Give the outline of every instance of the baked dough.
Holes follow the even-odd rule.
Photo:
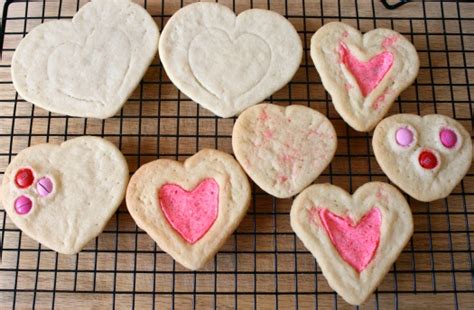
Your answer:
[[[375,129],[372,144],[376,160],[390,180],[415,199],[427,202],[447,197],[467,173],[472,163],[473,157],[473,150],[471,136],[459,122],[447,116],[437,114],[427,115],[423,117],[411,114],[397,114],[383,120]],[[404,140],[401,146],[397,140],[397,133],[399,129],[408,130],[412,140]],[[454,140],[445,140],[447,137],[441,137],[442,133]]]
[[[207,261],[213,257],[229,236],[237,227],[245,215],[250,201],[251,191],[247,177],[231,155],[216,150],[204,149],[182,163],[167,159],[159,159],[141,166],[132,177],[126,195],[127,207],[136,224],[148,234],[157,243],[160,248],[169,254],[178,262],[188,269],[195,270],[201,268]]]
[[[413,233],[413,221],[410,208],[402,194],[394,187],[386,183],[377,182],[363,184],[352,196],[340,188],[330,184],[321,184],[313,185],[304,190],[295,200],[292,206],[290,214],[292,228],[308,250],[312,253],[331,287],[350,304],[359,305],[365,301],[381,282],[401,252]]]
[[[233,149],[236,157],[246,172],[256,184],[269,194],[279,198],[288,198],[298,193],[314,181],[332,160],[337,147],[337,138],[335,130],[330,121],[322,114],[311,108],[299,105],[294,105],[283,107],[271,104],[259,104],[244,111],[237,120],[234,126],[232,137]]]
[[[20,152],[6,169],[1,189],[3,205],[12,222],[31,238],[36,240],[54,251],[65,254],[76,254],[92,239],[99,235],[124,198],[129,175],[128,167],[124,157],[116,146],[102,138],[86,136],[66,141],[59,145],[50,143],[32,146]],[[19,205],[22,199],[30,204]]]
[[[290,22],[276,12],[259,9],[247,10],[236,16],[232,10],[220,4],[202,2],[188,5],[176,12],[170,19],[163,30],[159,46],[161,61],[170,79],[179,89],[193,100],[220,117],[232,117],[250,106],[261,102],[289,82],[299,67],[302,57],[302,45],[298,34]]]
[[[52,112],[74,116],[104,119],[116,115],[138,84],[152,61],[158,48],[159,31],[153,19],[144,8],[128,0],[94,0],[84,5],[76,14],[71,21],[63,20],[47,22],[36,27],[20,42],[13,56],[12,63],[12,75],[13,83],[20,96],[38,106]]]
[[[387,29],[380,28],[372,30],[362,35],[357,29],[340,22],[332,22],[321,27],[313,36],[311,40],[311,56],[326,90],[330,93],[334,106],[343,119],[354,129],[360,131],[371,131],[385,115],[398,95],[415,80],[419,69],[419,59],[415,48],[410,42],[397,32]]]

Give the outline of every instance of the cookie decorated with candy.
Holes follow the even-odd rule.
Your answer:
[[[160,58],[166,72],[173,84],[194,101],[220,117],[232,117],[248,107],[261,102],[288,83],[296,72],[301,62],[303,51],[300,37],[292,24],[280,14],[269,10],[255,9],[246,10],[237,16],[231,9],[218,3],[201,2],[188,5],[176,12],[169,20],[163,30],[159,45]]]
[[[452,118],[438,114],[421,117],[413,114],[399,114],[384,119],[375,129],[372,143],[376,160],[390,180],[415,199],[427,202],[447,197],[467,173],[472,162],[472,143],[471,136],[461,124]]]
[[[92,239],[99,235],[124,198],[128,178],[128,166],[122,153],[111,143],[102,138],[86,136],[66,141],[59,145],[50,143],[32,146],[20,152],[6,169],[1,189],[3,206],[13,223],[29,236],[51,249],[64,254],[76,254]]]
[[[403,196],[396,188],[386,183],[378,182],[370,182],[360,187],[352,196],[341,188],[330,184],[321,184],[313,185],[304,190],[295,200],[292,206],[290,215],[292,228],[308,250],[312,253],[331,287],[350,304],[357,305],[362,304],[378,286],[393,264],[412,235],[413,231],[413,221],[410,208]]]
[[[416,50],[412,44],[400,34],[392,30],[379,28],[369,31],[363,35],[357,30],[341,22],[332,22],[321,27],[313,36],[311,42],[311,56],[320,76],[325,89],[329,92],[336,109],[343,119],[354,129],[360,131],[371,131],[388,111],[390,107],[399,94],[415,80],[419,69],[419,60]]]
[[[215,150],[206,149],[199,152],[182,163],[166,159],[160,159],[143,165],[132,177],[128,186],[126,198],[128,210],[138,226],[147,232],[163,250],[188,269],[196,270],[203,266],[209,259],[213,257],[229,236],[237,227],[245,215],[249,204],[251,191],[248,179],[236,161],[231,155]]]
[[[330,121],[322,114],[313,109],[299,105],[284,107],[271,104],[259,104],[244,111],[237,120],[234,126],[232,138],[233,149],[236,157],[251,179],[266,192],[278,198],[288,198],[298,193],[314,181],[332,160],[337,147],[337,138],[335,130]]]

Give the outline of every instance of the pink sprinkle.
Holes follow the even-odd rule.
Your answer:
[[[323,137],[324,135],[324,134],[320,132],[316,129],[311,129],[309,130],[307,135],[310,136],[314,135],[318,137]]]
[[[379,200],[382,200],[383,202],[387,202],[388,200],[387,196],[384,194],[382,189],[380,188],[379,188],[376,194],[376,198]]]
[[[348,37],[348,35],[349,35],[347,31],[344,31],[342,35],[343,35],[344,38]]]
[[[398,35],[395,35],[385,38],[383,42],[382,43],[382,47],[384,48],[388,48],[392,46],[399,38]]]
[[[282,183],[283,183],[287,181],[288,179],[288,177],[284,175],[280,175],[279,177],[278,175],[278,178],[281,184]]]
[[[383,103],[385,99],[385,94],[380,95],[377,99],[376,99],[372,105],[372,107],[374,110],[378,110],[381,106]]]
[[[294,157],[290,155],[286,154],[285,154],[281,156],[280,155],[280,160],[284,163],[290,164],[294,161]]]
[[[263,134],[266,139],[271,139],[273,135],[273,132],[269,129],[268,129],[264,131],[263,130]]]
[[[265,109],[262,109],[262,110],[258,118],[260,119],[258,120],[264,121],[268,119],[269,117]]]

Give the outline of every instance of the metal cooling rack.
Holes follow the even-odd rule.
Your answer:
[[[210,308],[351,308],[329,288],[316,262],[291,231],[289,220],[290,199],[275,199],[253,186],[253,203],[243,222],[214,259],[202,270],[193,273],[177,264],[134,224],[125,207],[121,206],[101,235],[76,256],[58,255],[23,235],[0,208],[0,242],[2,257],[0,268],[0,308],[81,308],[94,306],[101,308]],[[339,19],[364,31],[379,27],[391,28],[402,33],[416,45],[421,59],[421,68],[417,81],[403,93],[391,109],[390,114],[401,112],[421,114],[441,113],[458,119],[472,135],[474,122],[472,100],[474,73],[474,3],[462,2],[416,1],[388,11],[379,1],[282,0],[277,1],[227,0],[219,2],[239,12],[252,7],[272,9],[286,16],[296,27],[304,43],[305,55],[301,67],[291,82],[267,101],[279,104],[304,104],[325,113],[335,125],[339,140],[336,157],[317,182],[330,182],[350,191],[371,180],[388,181],[376,162],[370,145],[371,134],[357,133],[344,123],[334,109],[309,56],[309,39],[323,23]],[[10,73],[11,57],[22,36],[40,23],[60,18],[70,18],[86,1],[73,0],[45,1],[7,1],[4,5],[2,59],[0,63],[0,174],[18,152],[30,145],[46,142],[59,142],[84,134],[101,136],[115,143],[125,154],[132,172],[139,166],[159,157],[183,160],[205,146],[231,152],[231,132],[234,119],[219,119],[189,100],[171,85],[157,58],[129,101],[117,116],[103,121],[70,117],[49,113],[19,98],[12,85]],[[407,197],[414,213],[415,234],[378,289],[362,308],[472,308],[474,301],[473,247],[474,193],[474,173],[473,168],[448,198],[430,203],[421,203]],[[189,1],[138,1],[148,9],[161,29],[171,15]]]

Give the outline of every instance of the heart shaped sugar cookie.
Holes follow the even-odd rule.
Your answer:
[[[250,178],[265,191],[278,198],[288,198],[298,193],[314,181],[332,160],[337,147],[337,138],[335,130],[331,123],[325,116],[313,109],[298,105],[285,107],[269,104],[259,104],[244,111],[237,120],[234,126],[232,138],[233,149],[236,157]]]
[[[393,264],[412,235],[413,231],[413,222],[410,208],[403,196],[396,188],[386,183],[377,182],[363,184],[352,196],[341,188],[328,184],[321,184],[313,185],[304,190],[295,200],[292,206],[290,214],[292,228],[299,238],[316,259],[330,286],[350,304],[357,305],[362,304],[378,286]]]
[[[284,86],[292,78],[299,66],[302,58],[302,45],[298,34],[290,22],[275,12],[258,9],[247,10],[236,16],[232,10],[220,4],[200,2],[188,5],[174,14],[167,23],[163,30],[159,45],[159,50],[162,63],[170,79],[179,89],[193,100],[220,117],[231,117],[248,107],[262,101]]]
[[[154,239],[161,249],[171,255],[174,259],[187,268],[194,270],[201,268],[209,259],[213,257],[229,236],[237,227],[245,215],[249,204],[251,191],[248,179],[238,164],[231,155],[215,150],[206,149],[199,152],[182,163],[166,159],[159,159],[141,166],[132,177],[128,186],[126,198],[128,210],[138,226],[147,232]]]
[[[419,60],[416,50],[412,44],[400,34],[392,30],[379,28],[368,32],[363,35],[357,30],[341,22],[332,22],[320,28],[313,36],[311,40],[311,56],[325,88],[331,95],[335,108],[344,120],[354,129],[360,131],[371,131],[388,111],[390,107],[399,94],[415,80],[419,69]]]
[[[427,202],[447,197],[468,171],[473,159],[471,136],[461,124],[452,118],[438,114],[421,117],[413,114],[397,114],[383,120],[375,129],[372,143],[376,160],[390,180],[411,196],[418,200]]]
[[[107,118],[117,113],[136,87],[152,61],[158,48],[159,31],[153,19],[144,8],[128,0],[93,0],[78,11],[71,21],[51,21],[35,27],[19,44],[12,58],[12,77],[15,88],[23,98],[49,111],[78,117]]]
[[[41,144],[30,147],[20,152],[6,169],[1,188],[3,205],[12,222],[31,238],[60,253],[67,254],[76,254],[92,239],[99,235],[124,198],[128,177],[128,166],[122,153],[111,143],[101,138],[86,136],[67,141],[59,145],[53,144]]]

